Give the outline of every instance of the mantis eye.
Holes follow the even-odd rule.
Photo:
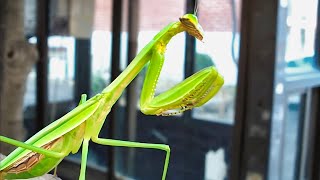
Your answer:
[[[193,36],[201,41],[203,40],[203,30],[201,26],[198,22],[198,18],[195,15],[191,14],[187,14],[179,18],[180,21],[182,25],[191,36]]]

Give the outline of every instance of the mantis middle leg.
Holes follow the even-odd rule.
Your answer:
[[[94,142],[98,144],[111,146],[122,147],[141,148],[154,149],[161,150],[166,152],[166,156],[164,164],[162,176],[162,180],[165,180],[168,168],[169,161],[170,155],[170,148],[168,145],[162,144],[157,144],[145,143],[126,141],[110,139],[106,139],[97,137],[93,137],[92,140]]]
[[[82,153],[81,160],[81,166],[79,180],[85,180],[86,173],[86,169],[87,159],[88,153],[89,139],[86,139],[86,137],[83,141],[82,146],[82,151],[81,155]]]

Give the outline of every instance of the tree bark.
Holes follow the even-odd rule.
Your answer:
[[[24,0],[2,0],[0,8],[0,76],[1,80],[0,93],[0,134],[12,138],[19,140],[24,140],[25,133],[23,125],[23,103],[27,77],[38,57],[37,48],[27,42],[24,33]],[[1,143],[0,148],[0,153],[7,154],[12,151],[15,147]]]

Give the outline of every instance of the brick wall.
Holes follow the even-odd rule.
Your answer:
[[[94,24],[94,28],[92,29],[99,30],[103,30],[110,31],[111,29],[111,24],[112,6],[112,1],[110,0],[95,0],[95,7]]]
[[[161,29],[170,22],[178,20],[178,18],[185,13],[185,0],[140,0],[140,7],[139,12],[140,19],[139,26],[141,31],[152,30],[156,31]],[[231,0],[198,0],[198,14],[199,20],[206,32],[207,31],[231,31],[232,27]],[[113,0],[96,0],[95,10],[94,29],[97,30],[105,30],[110,31],[111,29],[112,1]],[[235,0],[237,9],[237,18],[239,22],[240,0]],[[128,0],[125,0],[123,9],[125,9]],[[124,16],[124,22],[126,22],[126,15],[122,15]],[[124,25],[124,29],[126,28]]]

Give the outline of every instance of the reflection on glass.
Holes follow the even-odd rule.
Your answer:
[[[236,29],[238,19],[236,11],[239,6],[239,1],[233,1],[236,5],[225,3],[218,6],[208,7],[209,1],[199,1],[199,20],[205,31],[204,43],[197,43],[196,50],[195,71],[198,71],[203,68],[209,66],[215,66],[219,72],[224,78],[225,84],[213,99],[203,106],[193,110],[193,116],[198,119],[229,124],[233,124],[236,83],[237,79],[237,63],[238,49],[239,35]],[[222,16],[224,16],[223,20],[219,19]]]
[[[296,0],[289,0],[284,3],[279,4],[287,11],[286,26],[285,28],[287,37],[286,41],[285,60],[287,64],[285,71],[289,73],[296,73],[309,71],[313,70],[315,65],[314,54],[315,34],[317,18],[317,0],[308,0],[304,1]]]

